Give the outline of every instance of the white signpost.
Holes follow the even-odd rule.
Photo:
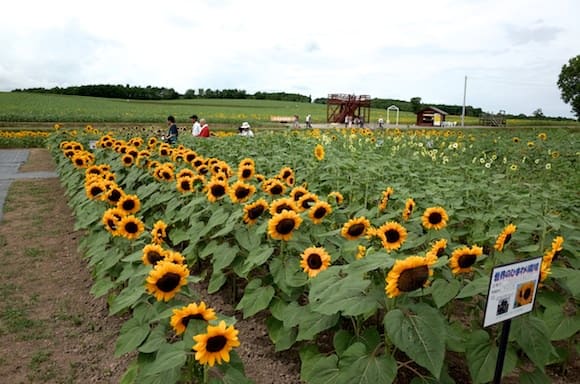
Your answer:
[[[497,384],[501,383],[501,376],[512,318],[532,311],[540,278],[542,257],[538,257],[495,267],[492,270],[490,280],[483,324],[484,328],[503,321],[502,329],[493,383]]]

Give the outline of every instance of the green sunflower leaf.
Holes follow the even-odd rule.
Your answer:
[[[553,306],[547,308],[544,313],[543,318],[550,335],[550,340],[554,341],[567,339],[575,334],[575,333],[580,332],[580,312],[572,316],[567,316],[560,306]]]
[[[498,347],[490,342],[489,336],[487,332],[483,330],[477,330],[471,334],[466,343],[467,354],[466,355],[470,373],[474,383],[486,383],[492,381],[494,374],[498,353]]]
[[[338,357],[333,354],[324,358],[319,353],[318,355],[313,355],[311,360],[311,364],[308,364],[308,369],[302,367],[301,374],[301,379],[310,384],[336,384],[340,373],[338,366]],[[308,355],[312,355],[311,351],[308,354],[301,351],[301,358],[303,367],[309,359],[304,359]]]
[[[525,354],[534,362],[537,367],[543,371],[545,366],[554,350],[550,341],[548,328],[542,320],[533,316],[522,316],[513,320],[512,325],[511,335],[522,349]]]
[[[144,369],[143,376],[151,376],[175,369],[181,368],[185,363],[187,359],[187,353],[183,345],[183,342],[179,342],[172,344],[165,344],[159,349],[153,362]]]
[[[297,334],[297,328],[285,328],[283,322],[274,318],[275,317],[270,317],[266,320],[266,324],[268,331],[269,336],[275,346],[275,352],[283,351],[288,349],[295,343]]]
[[[469,282],[460,292],[455,298],[460,299],[475,296],[481,294],[486,294],[488,290],[489,284],[489,276],[483,276],[481,277]]]
[[[456,280],[449,281],[442,279],[436,279],[432,285],[432,296],[434,301],[438,308],[441,308],[455,297],[459,291],[460,287],[460,283]]]
[[[411,306],[404,313],[401,309],[396,309],[388,312],[385,316],[383,321],[387,334],[395,346],[403,351],[417,363],[430,371],[435,377],[439,377],[444,360],[445,350],[446,331],[445,322],[440,312],[428,305],[420,303]]]
[[[350,346],[343,354],[339,362],[339,366],[340,374],[336,382],[338,384],[361,384],[392,383],[396,376],[397,372],[397,364],[393,357],[389,355],[374,355],[373,351],[367,351],[366,347],[363,343],[357,342]]]
[[[150,330],[149,325],[140,323],[137,319],[131,318],[123,324],[116,342],[115,351],[115,357],[118,357],[135,350],[148,337]]]
[[[254,279],[246,286],[244,295],[238,304],[235,310],[243,310],[243,315],[245,319],[257,313],[262,310],[267,308],[275,293],[274,288],[270,286],[261,286],[262,283],[260,279]]]
[[[158,325],[150,332],[147,338],[143,344],[138,348],[138,351],[144,353],[150,353],[155,352],[160,349],[162,345],[166,344],[166,327],[163,325]]]
[[[311,340],[319,333],[336,325],[340,317],[338,313],[333,315],[322,315],[319,313],[313,312],[309,307],[302,307],[307,309],[300,319],[299,327],[299,331],[297,336],[297,340]]]
[[[227,278],[225,274],[220,270],[215,269],[217,270],[214,270],[211,276],[208,286],[208,293],[211,294],[218,292],[220,288],[224,285],[227,280]]]
[[[370,285],[370,281],[363,279],[362,274],[351,274],[344,276],[340,275],[340,268],[331,268],[312,279],[309,299],[313,311],[328,315],[330,315],[341,312],[345,315],[355,316],[370,312],[377,308],[378,304],[374,297],[365,294],[366,289]]]
[[[552,379],[540,370],[536,369],[535,371],[529,372],[524,370],[522,371],[519,379],[521,384],[548,384],[552,383]]]

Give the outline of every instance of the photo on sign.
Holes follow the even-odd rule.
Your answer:
[[[522,283],[517,286],[514,307],[515,308],[526,305],[531,304],[534,297],[535,285],[535,280],[531,280]]]
[[[507,297],[500,298],[499,297],[498,302],[496,314],[498,316],[507,313],[509,309],[509,296],[505,296]]]

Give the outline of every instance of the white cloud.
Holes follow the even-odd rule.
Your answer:
[[[210,88],[215,89],[236,88],[248,91],[288,91],[322,97],[335,92],[369,94],[373,97],[404,99],[419,96],[424,102],[462,104],[464,76],[468,77],[467,103],[490,111],[505,110],[509,113],[530,113],[538,107],[551,116],[571,116],[570,107],[561,101],[556,83],[561,67],[572,57],[580,53],[580,28],[574,15],[580,14],[580,3],[574,0],[555,0],[548,3],[538,0],[463,0],[387,2],[369,0],[321,2],[298,0],[291,2],[215,0],[118,1],[104,0],[97,2],[21,0],[4,5],[0,20],[0,90],[105,83],[163,86],[172,87],[183,94],[187,89]]]

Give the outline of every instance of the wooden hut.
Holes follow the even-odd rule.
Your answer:
[[[446,116],[448,113],[436,107],[429,106],[421,109],[417,114],[416,125],[421,126],[438,126],[436,127],[442,126]]]

